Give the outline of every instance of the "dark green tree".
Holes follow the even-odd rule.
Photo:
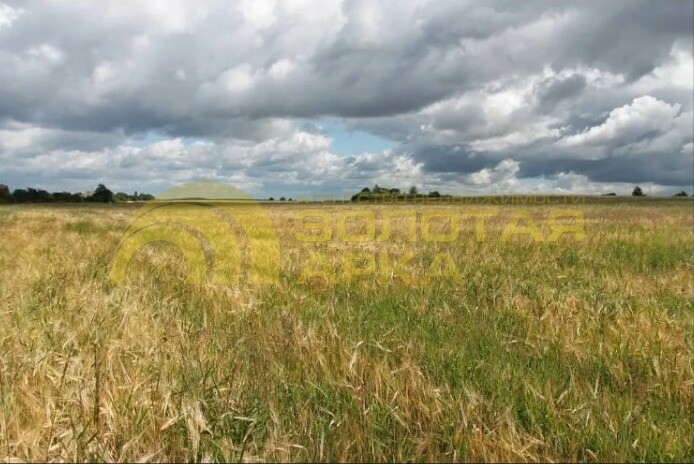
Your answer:
[[[91,201],[95,202],[112,203],[114,199],[114,195],[112,191],[108,189],[105,185],[99,184],[90,199]]]
[[[65,191],[60,192],[53,192],[52,196],[54,201],[59,202],[77,202],[81,201],[80,195]]]
[[[123,192],[117,192],[114,196],[115,201],[120,202],[127,202],[129,199],[129,197],[127,193]]]
[[[24,203],[29,201],[29,194],[28,190],[24,189],[15,189],[12,193],[12,195],[14,199],[17,203]]]
[[[0,184],[0,203],[4,203],[2,202],[8,203],[12,201],[12,196],[11,194],[8,186],[4,184]]]

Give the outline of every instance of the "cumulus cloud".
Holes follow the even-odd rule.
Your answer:
[[[690,2],[598,1],[477,2],[468,0],[325,0],[318,8],[313,0],[221,1],[154,0],[139,4],[117,0],[62,0],[50,2],[7,0],[0,5],[0,157],[4,183],[60,188],[99,178],[129,189],[164,188],[181,181],[208,179],[235,182],[260,194],[284,190],[353,190],[374,182],[461,191],[531,189],[600,191],[603,186],[640,182],[666,189],[687,188],[694,184],[692,145],[694,5]],[[346,131],[355,130],[392,141],[388,150],[335,150],[338,134],[306,128],[323,120],[337,121]],[[569,174],[582,182],[562,182]]]
[[[0,28],[9,26],[16,20],[20,13],[21,12],[5,4],[0,4]]]
[[[495,184],[512,181],[511,182],[516,181],[515,176],[519,169],[519,162],[509,159],[501,161],[498,165],[493,168],[485,168],[469,175],[468,178],[473,185],[481,185],[486,186],[491,184]]]
[[[587,145],[603,145],[616,142],[622,144],[642,139],[657,134],[659,135],[672,128],[674,119],[680,114],[681,104],[669,104],[647,95],[642,97],[635,98],[630,104],[612,110],[604,123],[588,128],[580,133],[565,138],[561,141],[568,146]]]

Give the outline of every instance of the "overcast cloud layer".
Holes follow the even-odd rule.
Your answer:
[[[259,196],[351,192],[375,184],[459,193],[522,192],[629,193],[636,183],[652,194],[669,194],[683,189],[691,193],[694,182],[694,1],[492,2],[401,0],[254,0],[234,2],[219,0],[149,0],[145,3],[113,0],[0,1],[0,181],[14,187],[37,186],[53,190],[86,190],[101,182],[116,190],[157,192],[182,182],[212,180],[229,183]],[[372,136],[390,148],[368,149]]]

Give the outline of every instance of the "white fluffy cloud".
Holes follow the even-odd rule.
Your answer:
[[[3,3],[0,3],[0,28],[7,27],[11,26],[12,24],[18,17],[21,12]]]
[[[567,137],[562,142],[569,146],[586,145],[604,145],[616,141],[635,141],[650,133],[662,134],[672,128],[674,122],[681,110],[681,104],[669,104],[647,95],[635,99],[629,104],[612,110],[604,123],[589,128],[580,133]]]

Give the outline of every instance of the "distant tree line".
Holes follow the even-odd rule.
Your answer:
[[[647,196],[646,195],[643,191],[640,186],[635,186],[632,192],[632,196],[639,197]],[[681,191],[673,195],[673,197],[687,197],[689,196],[686,191]]]
[[[10,190],[6,184],[0,184],[0,203],[39,203],[62,202],[94,202],[105,203],[135,201],[148,201],[154,199],[154,196],[149,194],[139,194],[137,191],[132,195],[122,192],[114,193],[103,184],[99,184],[94,191],[75,193],[65,191],[55,192],[50,192],[42,189],[30,188]]]
[[[372,188],[365,187],[358,193],[352,195],[351,202],[368,201],[380,201],[385,200],[406,201],[419,200],[425,198],[437,198],[444,201],[452,197],[447,194],[442,194],[437,191],[431,191],[425,194],[419,192],[416,186],[410,187],[407,193],[403,193],[399,188],[384,188],[377,184]],[[646,195],[641,187],[635,185],[631,195],[637,197],[645,197]],[[681,191],[672,196],[675,197],[689,197],[686,191]],[[613,192],[601,195],[604,196],[618,196]]]
[[[632,196],[638,197],[642,197],[647,196],[641,187],[637,186],[635,186],[632,192]],[[687,197],[689,196],[686,191],[681,191],[673,195],[673,197]],[[612,196],[617,195],[613,193],[609,194],[606,194]]]
[[[354,194],[351,198],[352,202],[376,200],[394,199],[395,200],[410,200],[430,197],[443,199],[451,197],[450,195],[443,195],[436,191],[431,191],[426,194],[419,192],[416,186],[410,187],[405,194],[398,188],[388,188],[382,187],[377,184],[372,188],[365,187],[358,193]]]
[[[135,190],[134,194],[129,194],[122,192],[118,192],[114,194],[114,198],[116,202],[139,201],[149,201],[155,199],[154,195],[149,194],[145,193],[139,193]]]

